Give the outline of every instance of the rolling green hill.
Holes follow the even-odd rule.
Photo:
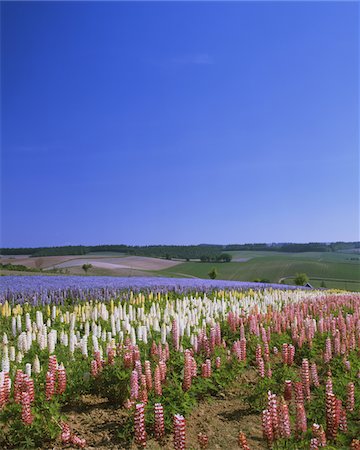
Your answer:
[[[243,251],[231,252],[234,261],[230,263],[213,263],[187,262],[176,266],[176,272],[201,278],[208,278],[208,273],[213,267],[217,268],[219,279],[250,281],[257,279],[268,279],[272,282],[278,282],[282,280],[286,283],[293,284],[293,279],[296,273],[306,273],[315,287],[319,287],[323,280],[327,287],[355,290],[360,290],[360,259],[351,259],[352,255],[341,253],[325,253],[321,252],[303,253],[294,253]],[[160,272],[165,276],[173,275],[175,268],[170,268]]]

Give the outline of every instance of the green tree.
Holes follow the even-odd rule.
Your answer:
[[[306,273],[297,273],[294,279],[295,285],[302,286],[303,286],[310,281]]]
[[[325,288],[326,288],[326,285],[323,279],[320,286],[320,287]]]
[[[92,264],[84,264],[83,263],[82,268],[85,272],[85,273],[89,272],[87,271],[93,267]]]
[[[211,279],[215,279],[217,277],[218,273],[216,268],[214,267],[208,274],[209,278]]]

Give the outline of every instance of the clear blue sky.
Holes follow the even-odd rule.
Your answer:
[[[2,43],[2,246],[121,243],[132,244],[168,244],[359,240],[359,103],[358,72],[359,4],[346,2],[213,3],[31,2],[1,3]]]

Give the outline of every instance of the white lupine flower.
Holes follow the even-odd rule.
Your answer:
[[[25,373],[30,377],[31,377],[32,367],[30,363],[27,363],[25,366]]]
[[[87,336],[84,336],[81,341],[81,348],[82,354],[86,357],[88,357],[87,339]]]
[[[148,343],[147,330],[146,326],[143,326],[142,335],[142,339],[145,344],[147,344]]]
[[[92,336],[92,340],[94,351],[95,352],[99,350],[99,347],[98,340],[97,336],[93,334]]]
[[[16,317],[12,317],[12,334],[15,338],[17,334]]]
[[[41,311],[36,311],[36,324],[39,330],[40,329],[41,329],[44,323],[43,322],[43,315]]]
[[[23,357],[23,353],[20,351],[19,351],[16,356],[16,361],[18,364],[22,362]]]
[[[5,372],[10,372],[10,361],[8,357],[4,355],[2,359],[2,371]]]
[[[2,341],[4,345],[7,345],[8,343],[8,337],[6,333],[4,333],[3,337],[3,341]]]
[[[34,373],[39,374],[41,370],[40,362],[37,354],[34,359],[33,365],[33,369]]]
[[[14,346],[10,346],[9,351],[9,357],[10,361],[15,361],[16,355],[16,351]]]
[[[130,338],[132,345],[136,345],[136,337],[135,330],[132,326],[130,329]]]
[[[56,319],[56,307],[57,306],[53,305],[52,310],[51,317],[53,321]]]
[[[76,337],[73,332],[74,331],[70,331],[69,346],[69,350],[71,354],[73,354],[75,350],[76,342]]]

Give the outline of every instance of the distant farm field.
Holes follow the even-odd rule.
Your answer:
[[[209,278],[208,273],[215,267],[218,273],[217,278],[227,280],[250,281],[258,279],[266,279],[274,283],[283,282],[287,284],[293,284],[295,275],[299,273],[305,273],[309,276],[311,284],[315,287],[320,287],[324,282],[327,288],[338,288],[356,291],[360,290],[360,257],[356,254],[328,252],[317,252],[295,253],[260,251],[235,251],[230,253],[233,259],[231,263],[203,263],[199,261],[170,260],[138,256],[128,256],[124,254],[113,252],[93,253],[75,256],[70,255],[64,256],[32,257],[27,256],[9,257],[1,257],[0,262],[4,264],[20,264],[32,269],[40,269],[45,273],[50,273],[55,270],[65,274],[74,275],[84,275],[83,264],[91,264],[92,266],[88,273],[90,275],[127,277],[132,276],[155,276],[201,278]]]
[[[350,254],[325,253],[291,253],[269,252],[253,252],[232,252],[233,262],[229,263],[212,263],[186,262],[176,266],[176,271],[185,274],[202,278],[208,278],[209,271],[213,268],[217,269],[219,279],[250,281],[257,279],[267,279],[273,282],[285,282],[290,284],[297,273],[306,273],[315,286],[320,286],[322,279],[328,287],[335,287],[345,289],[358,290],[360,286],[360,260],[351,260]],[[162,271],[163,275],[171,275],[173,270],[169,268]]]

